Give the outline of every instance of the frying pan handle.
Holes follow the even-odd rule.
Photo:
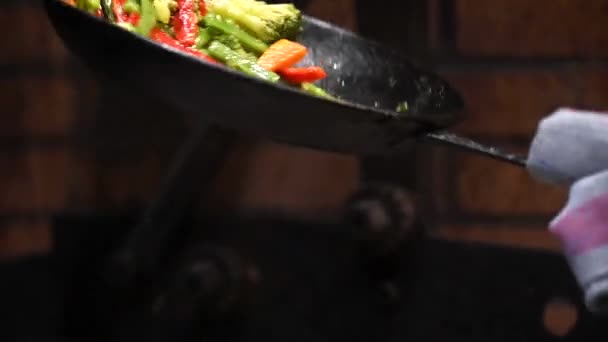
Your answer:
[[[503,151],[495,147],[487,146],[465,137],[460,136],[449,132],[439,132],[427,134],[425,138],[430,141],[441,143],[460,148],[465,151],[474,153],[483,156],[491,158],[514,165],[525,168],[527,167],[527,158],[520,155]]]

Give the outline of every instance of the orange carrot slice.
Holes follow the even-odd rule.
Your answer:
[[[258,60],[258,64],[268,70],[273,71],[290,67],[302,60],[307,55],[307,48],[301,44],[285,39],[280,39],[269,47]]]

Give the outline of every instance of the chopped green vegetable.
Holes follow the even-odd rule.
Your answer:
[[[396,108],[396,111],[400,113],[407,112],[409,110],[409,106],[407,101],[403,101],[398,104]]]
[[[219,42],[228,47],[234,52],[238,54],[244,58],[248,59],[256,63],[258,58],[255,55],[244,50],[241,44],[237,38],[231,35],[225,34],[221,34],[216,36],[212,37],[212,40]]]
[[[235,22],[249,31],[259,39],[270,44],[282,38],[293,39],[302,29],[302,13],[292,3],[276,4],[268,4],[264,1],[248,0],[205,0],[208,11],[220,15],[224,18],[234,20]]]
[[[281,76],[265,69],[258,64],[232,50],[227,46],[217,41],[212,41],[208,48],[208,52],[210,56],[224,63],[228,66],[252,76],[274,83],[278,82]]]
[[[173,37],[174,35],[173,29],[170,24],[165,24],[161,22],[157,22],[157,27],[159,28],[166,33]]]
[[[337,99],[326,92],[326,91],[319,87],[311,83],[306,82],[301,84],[301,89],[310,94],[332,100],[337,100]]]
[[[116,21],[115,15],[112,9],[112,1],[114,0],[102,0],[101,5],[105,16],[110,22],[115,23]]]
[[[225,34],[221,34],[214,37],[213,36],[213,40],[215,40],[227,46],[232,50],[234,51],[238,51],[242,49],[242,46],[237,38],[231,35]]]
[[[138,24],[137,28],[137,32],[147,37],[148,37],[151,31],[157,23],[156,12],[152,3],[152,0],[141,0],[141,17]]]
[[[211,40],[211,34],[208,29],[201,28],[200,30],[199,28],[199,33],[196,42],[196,47],[197,49],[201,49],[205,47]]]
[[[169,23],[171,16],[171,9],[169,3],[172,1],[168,0],[153,0],[153,5],[155,9],[156,13],[156,16],[161,23],[167,24]]]
[[[126,1],[123,6],[123,11],[124,9],[125,13],[140,13],[141,10],[139,1],[137,0],[126,0]]]
[[[77,4],[77,7],[91,13],[95,13],[101,8],[101,4],[100,0],[78,0],[76,4]]]
[[[249,34],[233,23],[215,15],[207,15],[204,19],[204,24],[210,28],[235,37],[241,44],[244,48],[257,53],[258,54],[262,54],[269,46],[262,41]]]

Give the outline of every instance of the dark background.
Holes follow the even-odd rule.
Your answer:
[[[155,194],[171,156],[185,131],[187,118],[148,99],[131,94],[107,94],[108,88],[98,83],[79,62],[67,52],[51,28],[38,0],[4,1],[0,2],[0,95],[0,255],[5,258],[49,250],[53,244],[48,232],[49,215],[67,209],[122,209],[145,203]],[[600,109],[607,107],[608,75],[605,59],[608,55],[608,32],[604,24],[608,18],[608,0],[578,1],[526,0],[435,0],[423,1],[313,0],[306,8],[306,12],[383,41],[411,55],[417,62],[434,67],[464,94],[472,116],[456,130],[483,141],[525,152],[539,119],[559,106]],[[554,249],[558,244],[546,231],[546,223],[561,208],[567,192],[534,182],[523,170],[445,149],[423,146],[413,154],[392,160],[356,158],[288,147],[244,137],[228,159],[211,195],[216,205],[226,208],[236,207],[281,209],[295,215],[332,215],[364,179],[392,180],[411,187],[419,196],[433,228],[444,236]]]

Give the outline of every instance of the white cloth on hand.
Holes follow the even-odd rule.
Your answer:
[[[550,224],[550,230],[560,238],[564,252],[577,279],[585,294],[585,301],[589,310],[595,312],[608,312],[608,114],[570,109],[560,109],[541,121],[530,149],[527,168],[536,179],[553,184],[570,186],[569,198],[566,205]]]
[[[537,179],[555,184],[568,185],[582,178],[608,169],[608,115],[595,112],[581,111],[570,109],[560,109],[555,112],[540,122],[537,132],[531,146],[528,158],[528,168],[531,174]]]

